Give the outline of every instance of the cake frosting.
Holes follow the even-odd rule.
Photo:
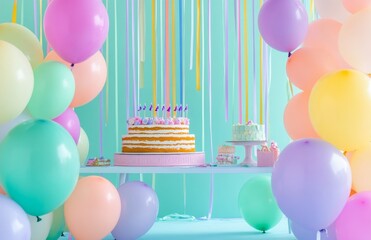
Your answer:
[[[235,141],[264,141],[266,140],[265,133],[265,129],[264,125],[258,124],[253,123],[252,121],[248,121],[248,123],[244,124],[236,124],[232,126],[232,140]]]
[[[217,160],[217,164],[220,165],[229,165],[236,164],[239,157],[235,156],[235,148],[236,147],[232,146],[223,145],[218,148],[218,154],[216,158]]]
[[[181,152],[195,152],[195,135],[189,133],[189,126],[190,122],[188,118],[180,117],[176,118],[140,117],[129,118],[127,122],[128,126],[128,134],[122,137],[122,152],[141,153],[145,152],[148,153]]]

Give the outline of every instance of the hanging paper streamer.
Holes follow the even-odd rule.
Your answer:
[[[255,44],[255,36],[256,38],[255,31],[255,1],[253,1],[252,4],[252,16],[253,22],[252,33],[252,42],[253,48],[252,46],[253,52],[253,60],[252,64],[253,72],[253,108],[254,118],[254,122],[257,122],[257,92],[256,88],[257,88],[256,69]]]
[[[269,129],[268,124],[269,126],[268,109],[268,86],[269,70],[268,49],[267,45],[265,42],[263,45],[263,50],[264,68],[264,110],[264,120],[265,128],[266,138],[269,139],[269,133],[268,131]]]
[[[175,36],[176,34],[176,30],[175,26],[176,26],[175,7],[175,0],[172,0],[172,105],[175,106],[177,101],[176,98],[176,40]],[[176,117],[176,111],[177,110],[173,111],[173,116]]]
[[[40,13],[39,20],[39,31],[40,35],[39,38],[41,46],[43,46],[43,26],[42,19],[43,21],[43,17],[42,13],[43,15],[42,7],[43,5],[42,0],[40,0],[39,3],[39,15]]]
[[[157,86],[156,59],[157,55],[156,54],[156,30],[155,26],[156,18],[156,7],[155,9],[156,4],[155,0],[152,0],[152,89],[153,103],[156,107],[157,103]],[[157,113],[154,110],[154,115],[155,117]]]
[[[201,35],[200,30],[201,32],[200,21],[200,13],[201,11],[200,0],[197,0],[197,19],[196,38],[196,90],[199,91],[200,91],[200,39]]]
[[[180,89],[180,103],[183,104],[183,52],[182,54],[183,50],[182,40],[183,36],[182,27],[182,16],[183,18],[182,9],[182,0],[179,0],[179,52],[179,57],[180,65],[179,63],[180,69],[180,81],[179,85]]]
[[[225,0],[224,3],[224,16],[225,24],[224,22],[225,32],[225,54],[224,61],[225,67],[224,65],[225,79],[225,121],[228,121],[229,103],[228,90],[229,92],[228,85],[229,85],[228,78],[228,35],[228,0]]]
[[[169,5],[168,0],[166,0],[165,3],[165,52],[165,59],[166,57],[165,63],[166,67],[165,74],[166,87],[164,88],[166,89],[165,94],[165,102],[166,106],[170,106],[170,83],[169,74],[170,74],[169,59],[169,20],[168,22],[169,16]],[[171,116],[170,115],[170,112],[167,112],[167,117]]]
[[[51,49],[50,46],[49,42],[47,40],[47,53],[49,53]],[[48,4],[52,1],[50,0],[48,0],[47,4],[50,5]],[[22,3],[23,5],[23,0]]]
[[[245,70],[245,122],[247,123],[249,120],[249,108],[248,103],[249,105],[248,82],[248,30],[247,11],[247,0],[244,0],[244,50]]]
[[[20,19],[21,25],[24,25],[24,1],[22,0],[21,3],[21,16],[20,18],[21,20]]]
[[[144,86],[144,71],[145,51],[145,1],[143,0],[139,0],[139,7],[138,5],[139,11],[139,28],[140,42],[140,46],[139,50],[140,54],[140,66],[139,64],[140,72],[139,70],[140,74],[139,80],[140,82],[140,88],[143,88]]]
[[[16,23],[17,21],[17,0],[14,0],[12,14],[12,23]]]
[[[194,0],[191,0],[191,29],[190,46],[190,70],[194,69],[193,68],[193,56],[194,40]]]
[[[130,83],[129,76],[130,78],[129,65],[129,51],[130,53],[129,45],[129,0],[126,0],[126,24],[125,28],[126,34],[126,48],[126,55],[125,53],[126,61],[126,67],[125,65],[126,73],[126,119],[129,119],[130,115],[130,104],[129,100],[130,92]]]
[[[117,39],[118,41],[117,35],[118,37],[117,24],[117,1],[114,1],[114,21],[115,29],[114,27],[115,37],[114,41],[115,49],[115,53],[114,57],[115,61],[115,127],[116,137],[115,135],[116,143],[116,151],[119,151],[119,143],[118,141],[119,139],[118,115],[118,43]]]
[[[240,1],[237,1],[236,12],[237,10],[237,32],[238,50],[238,105],[239,119],[239,123],[242,124],[242,86],[241,67],[241,40],[240,21]]]
[[[260,65],[259,63],[260,69],[260,112],[260,116],[259,120],[260,124],[263,124],[263,41],[261,36],[260,34],[259,40],[260,48],[259,46],[260,55],[259,60],[260,58]],[[262,0],[260,0],[260,8],[262,4]]]
[[[103,119],[103,93],[102,91],[99,95],[99,148],[101,158],[103,155],[104,157],[103,152]]]
[[[133,88],[133,112],[135,117],[137,112],[136,110],[137,108],[137,90],[136,81],[137,83],[136,69],[135,62],[136,64],[135,57],[135,37],[134,18],[134,5],[135,1],[133,0],[131,2],[131,29],[132,35],[131,33],[132,39],[132,70]]]
[[[162,1],[158,1],[160,5],[160,54],[160,75],[161,73],[160,80],[161,99],[161,105],[165,104],[164,103],[164,51],[163,46],[164,48],[163,33],[163,12]]]
[[[211,59],[212,54],[211,41],[211,0],[208,0],[208,74],[209,96],[209,120],[210,142],[211,162],[214,162],[213,145],[212,123],[212,70],[212,57]],[[208,215],[208,219],[211,219],[213,208],[214,186],[214,175],[215,174],[211,173],[210,186],[210,202]]]
[[[38,15],[37,4],[37,0],[35,0],[33,1],[34,5],[33,7],[34,9],[34,33],[37,37],[38,33]]]
[[[105,95],[106,93],[105,100],[105,124],[107,127],[109,115],[109,35],[108,35],[106,40],[105,57],[107,68],[107,77],[105,85]],[[106,6],[107,12],[109,9],[108,0],[106,0]]]
[[[205,82],[205,54],[204,49],[205,51],[204,42],[205,37],[204,20],[204,14],[202,14],[201,22],[202,34],[202,60],[201,65],[202,63],[202,67],[201,86],[202,84],[201,93],[201,103],[202,111],[201,109],[202,121],[202,151],[206,150],[205,149],[205,103],[204,94],[205,90],[204,86]],[[204,8],[204,1],[202,1],[202,5],[200,9],[200,11],[202,10],[203,12]],[[196,73],[198,64],[196,62]]]

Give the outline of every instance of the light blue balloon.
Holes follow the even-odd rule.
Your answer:
[[[58,124],[48,120],[29,120],[12,129],[4,140],[0,143],[0,183],[11,198],[17,202],[29,215],[39,216],[50,212],[62,205],[72,192],[78,180],[80,162],[77,148],[75,143],[71,136],[63,127]]]

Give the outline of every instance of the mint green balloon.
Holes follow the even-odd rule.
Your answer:
[[[65,111],[72,101],[75,91],[75,83],[73,75],[70,69],[63,64],[55,61],[50,61],[39,65],[38,67],[34,69],[34,89],[30,100],[27,106],[27,108],[31,115],[36,118],[47,119],[52,119],[58,116]]]
[[[246,182],[241,189],[239,194],[238,201],[240,211],[243,217],[247,223],[256,229],[264,232],[272,228],[279,223],[282,217],[282,213],[273,195],[271,185],[271,180],[270,176],[259,176],[253,177]]]
[[[78,179],[79,173],[79,154],[75,142],[68,132],[60,125],[49,120],[29,120],[12,129],[0,144],[0,183],[11,198],[15,201],[30,215],[39,216],[50,212],[62,205],[70,195],[74,189]]]

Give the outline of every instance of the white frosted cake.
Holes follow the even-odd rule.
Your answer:
[[[247,122],[249,123],[243,124],[236,124],[232,126],[232,141],[264,141],[266,140],[265,131],[265,127],[264,125],[256,124],[251,121]]]

